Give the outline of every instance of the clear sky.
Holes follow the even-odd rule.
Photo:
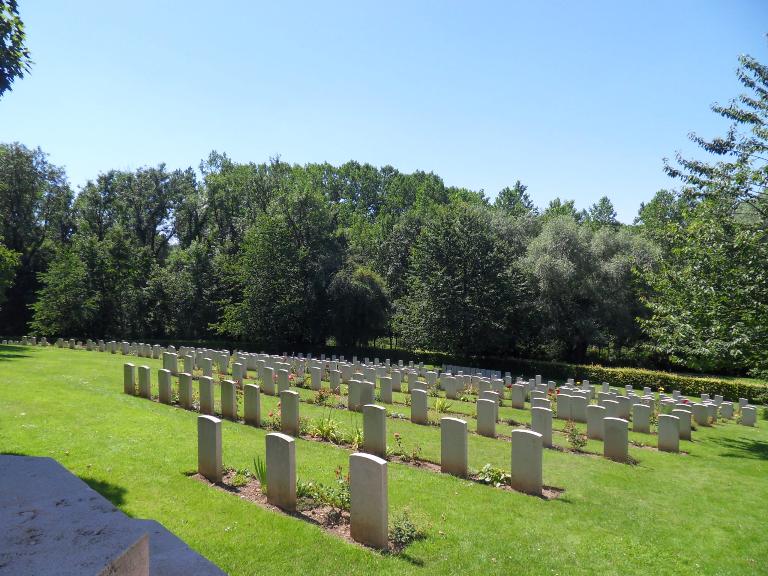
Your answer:
[[[18,141],[47,151],[53,164],[63,165],[76,188],[103,171],[166,163],[171,168],[195,166],[214,148],[238,161],[262,162],[277,154],[290,163],[359,161],[393,166],[406,173],[418,169],[437,172],[447,184],[485,190],[489,196],[521,179],[537,205],[544,206],[553,198],[575,199],[578,208],[586,208],[605,194],[613,200],[622,221],[631,222],[641,202],[650,199],[657,189],[676,185],[663,174],[662,158],[695,150],[686,135],[694,130],[707,137],[722,133],[727,125],[708,109],[711,102],[726,102],[741,91],[735,75],[738,54],[748,53],[768,63],[768,0],[472,2],[370,1],[329,2],[171,1],[153,0],[113,1],[19,0],[35,68],[0,100],[0,142]]]

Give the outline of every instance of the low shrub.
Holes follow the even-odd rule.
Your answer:
[[[568,420],[564,430],[566,434],[570,447],[574,450],[578,452],[582,451],[587,446],[587,436],[579,431],[572,420]]]
[[[335,470],[335,474],[336,478],[334,483],[330,485],[306,481],[297,480],[296,492],[297,498],[311,501],[317,504],[323,504],[332,508],[338,520],[342,511],[349,511],[350,504],[349,478],[348,474],[344,474],[342,467],[338,466]]]
[[[400,550],[412,542],[420,539],[424,537],[424,533],[414,522],[411,518],[408,510],[405,509],[393,516],[389,530],[389,538],[396,550]]]
[[[241,487],[247,485],[251,477],[251,473],[246,469],[238,469],[235,474],[231,481],[231,484],[236,487]]]
[[[452,406],[451,402],[447,401],[446,399],[441,397],[436,400],[434,408],[436,412],[441,413],[445,413],[449,412]]]
[[[500,468],[494,467],[489,463],[484,465],[478,474],[477,479],[482,483],[491,485],[497,487],[508,484],[510,480],[510,475]]]
[[[330,412],[328,415],[321,418],[315,422],[310,434],[321,439],[338,444],[343,440],[343,431],[338,421],[331,417]]]

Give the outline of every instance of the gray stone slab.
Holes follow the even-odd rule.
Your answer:
[[[0,534],[0,573],[9,575],[68,576],[95,575],[146,534],[149,538],[150,575],[175,576],[221,576],[225,574],[212,563],[192,550],[181,540],[155,521],[129,518],[99,494],[53,459],[11,455],[0,455]],[[98,538],[83,537],[87,534],[98,534]]]

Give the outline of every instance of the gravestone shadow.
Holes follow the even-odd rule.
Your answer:
[[[13,345],[0,345],[0,361],[11,361],[17,359],[24,358],[28,358],[30,354],[25,354],[26,348],[21,346]]]
[[[80,479],[86,483],[90,487],[111,502],[114,506],[118,507],[125,503],[125,496],[127,493],[127,489],[118,485],[98,479],[86,477],[80,477]],[[122,511],[126,516],[132,516],[126,512]]]
[[[712,438],[711,441],[727,449],[727,451],[721,453],[719,456],[737,458],[746,458],[768,460],[768,443],[750,439],[740,438],[735,439],[729,438]]]

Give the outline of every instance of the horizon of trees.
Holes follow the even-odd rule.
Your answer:
[[[692,138],[718,160],[709,163],[680,158],[666,164],[667,173],[681,183],[680,189],[659,191],[630,225],[620,223],[607,196],[580,212],[572,200],[555,199],[543,208],[535,207],[522,181],[501,190],[493,202],[481,191],[446,186],[438,175],[356,163],[291,165],[275,158],[263,163],[238,163],[215,151],[195,169],[169,171],[163,164],[130,172],[113,170],[96,176],[74,195],[63,172],[41,151],[17,143],[0,145],[0,326],[10,334],[69,335],[122,338],[226,339],[268,345],[319,346],[331,338],[340,346],[354,348],[382,338],[407,349],[435,350],[463,356],[520,356],[584,362],[596,347],[608,351],[606,357],[645,366],[680,367],[692,370],[761,374],[768,372],[768,167],[768,69],[749,57],[742,57],[738,76],[749,92],[728,105],[712,107],[735,125],[725,137],[711,140]]]

